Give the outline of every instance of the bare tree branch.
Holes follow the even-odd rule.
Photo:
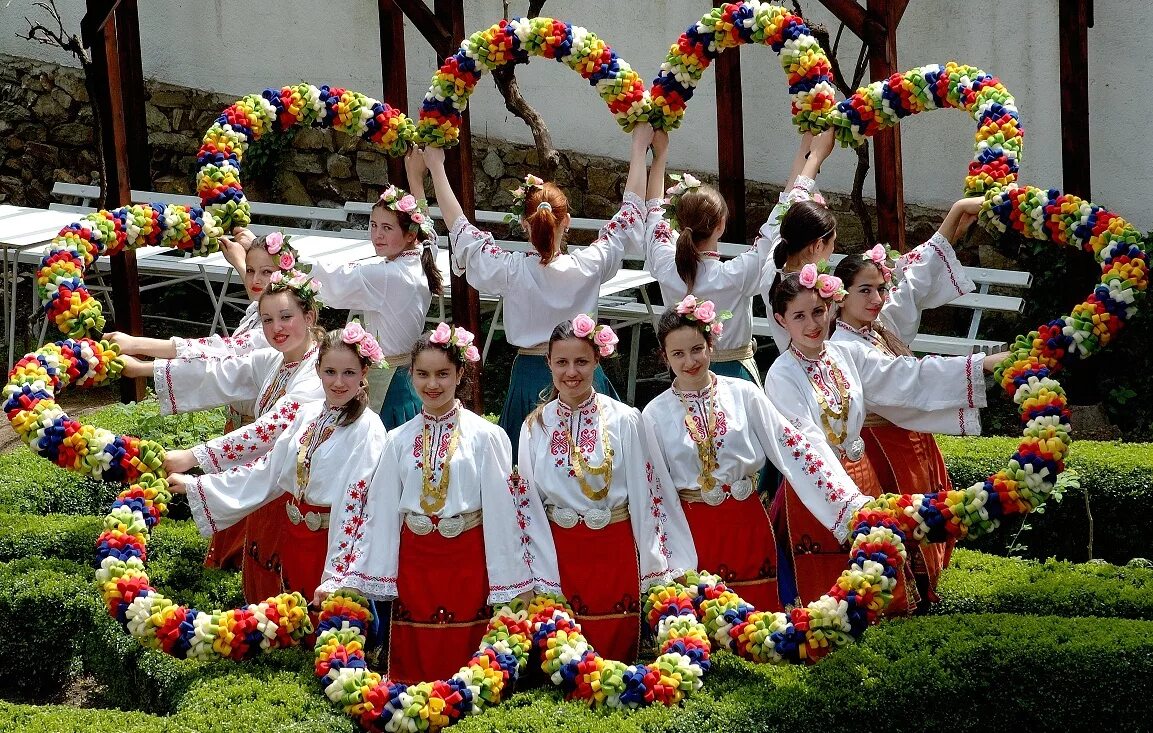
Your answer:
[[[850,97],[860,85],[868,68],[868,44],[863,39],[860,53],[855,66],[851,83],[845,77],[840,65],[837,53],[845,25],[841,23],[838,28],[835,39],[831,43],[829,29],[822,24],[810,24],[810,30],[829,59],[834,84],[844,97]],[[870,211],[864,200],[863,191],[870,167],[870,146],[867,141],[855,149],[857,161],[852,190],[850,196],[850,204],[862,227],[866,247],[876,244],[876,236]],[[804,17],[798,1],[794,0],[793,7],[797,14]]]
[[[561,161],[559,152],[555,149],[551,134],[545,121],[520,92],[516,78],[514,64],[506,64],[493,71],[493,78],[505,102],[506,109],[527,124],[532,133],[539,161],[542,177],[547,180],[552,178]],[[547,0],[530,0],[526,18],[538,17]],[[509,16],[509,3],[505,0],[503,6],[505,18]]]

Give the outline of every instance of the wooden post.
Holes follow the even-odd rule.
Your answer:
[[[1063,185],[1064,191],[1088,199],[1091,195],[1091,157],[1090,153],[1087,56],[1088,52],[1088,28],[1092,26],[1093,0],[1061,0],[1059,8],[1059,27]]]
[[[731,49],[719,56],[715,62],[718,151],[718,174],[719,190],[727,205],[729,212],[724,239],[730,242],[744,242],[746,237],[746,186],[743,126],[743,98],[739,49]],[[724,4],[724,0],[713,0],[714,8]]]
[[[381,53],[383,93],[381,100],[396,109],[407,114],[409,110],[405,54],[404,15],[393,0],[378,0],[379,32]],[[407,188],[403,159],[390,158],[388,162],[389,178],[392,183]]]
[[[115,3],[88,0],[87,7],[92,20],[82,24],[86,31],[84,39],[92,54],[94,73],[106,80],[106,84],[96,86],[100,93],[94,103],[98,105],[103,122],[102,141],[106,155],[104,197],[103,204],[105,209],[130,204],[132,187],[149,188],[150,166],[144,110],[144,94],[136,0],[121,0]],[[111,258],[111,278],[118,329],[136,335],[143,334],[138,276],[135,253],[126,252]],[[122,401],[140,401],[145,395],[144,379],[121,379],[120,384]]]
[[[879,240],[886,243],[900,251],[905,251],[905,221],[901,140],[898,126],[881,131],[873,137],[874,169]],[[874,81],[882,80],[897,72],[896,30],[906,3],[895,0],[867,0],[866,11],[883,26],[882,36],[869,44],[870,77]]]

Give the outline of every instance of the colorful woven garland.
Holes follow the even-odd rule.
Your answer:
[[[404,155],[416,131],[412,121],[398,110],[358,92],[328,86],[316,87],[305,83],[245,96],[224,110],[204,135],[198,155],[197,189],[203,208],[161,203],[135,204],[112,210],[95,212],[61,230],[43,259],[37,277],[37,287],[47,315],[64,334],[74,339],[105,328],[100,302],[90,296],[82,275],[96,258],[146,246],[172,247],[202,256],[219,250],[219,238],[236,227],[250,222],[249,206],[241,184],[241,164],[249,145],[267,133],[282,133],[296,126],[330,128],[356,136],[392,156]]]
[[[1023,133],[1014,99],[997,78],[973,67],[952,63],[919,67],[858,89],[852,96],[836,104],[829,60],[803,19],[783,6],[751,0],[716,7],[683,33],[671,49],[649,91],[653,108],[650,121],[659,129],[673,130],[679,126],[688,102],[708,65],[725,49],[747,44],[765,44],[778,53],[789,84],[794,124],[800,132],[818,132],[832,128],[842,145],[856,147],[880,130],[894,126],[906,116],[933,109],[954,108],[965,110],[978,124],[974,155],[965,183],[966,195],[976,195],[1015,182],[1023,144]]]
[[[468,37],[455,54],[446,59],[434,75],[422,104],[417,127],[417,137],[422,142],[441,147],[450,147],[459,143],[459,128],[469,99],[484,70],[492,70],[509,63],[524,63],[532,56],[551,58],[568,66],[590,82],[607,104],[618,124],[626,131],[631,131],[636,124],[647,120],[650,110],[649,100],[640,76],[601,39],[587,29],[551,18],[536,17],[529,19],[504,20]]]

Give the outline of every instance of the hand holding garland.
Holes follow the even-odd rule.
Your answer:
[[[419,201],[427,199],[424,183],[424,176],[428,169],[426,162],[421,150],[417,146],[413,146],[406,154],[404,159],[407,179],[408,192]]]
[[[835,145],[835,138],[831,129],[814,136],[812,133],[805,132],[802,136],[785,189],[786,193],[793,188],[798,177],[805,177],[815,181],[825,160],[830,156]]]
[[[424,163],[427,167],[431,178],[437,203],[441,210],[444,221],[450,228],[464,213],[448,179],[444,164],[445,158],[444,149],[440,147],[426,146],[421,152]]]
[[[961,199],[955,202],[951,207],[939,230],[942,235],[952,244],[964,236],[968,229],[977,219],[985,200],[983,196],[975,196]]]

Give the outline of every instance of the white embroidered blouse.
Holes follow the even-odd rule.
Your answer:
[[[698,438],[712,433],[717,466],[712,475],[719,489],[728,485],[727,492],[740,500],[755,493],[759,472],[768,459],[782,472],[815,516],[843,540],[853,511],[866,501],[843,469],[836,454],[824,441],[819,430],[808,420],[790,423],[753,382],[715,375],[709,388],[698,391],[667,390],[650,402],[643,411],[643,417],[656,439],[662,459],[677,490],[700,488],[701,462],[698,446],[686,425],[686,416],[692,421]]]
[[[353,588],[372,598],[395,599],[402,525],[407,514],[433,518],[437,527],[443,519],[481,511],[490,604],[505,603],[525,591],[560,592],[559,575],[551,532],[539,497],[511,477],[511,446],[503,430],[459,405],[440,418],[422,414],[391,431],[368,494],[351,498],[334,512],[333,519],[343,537],[330,554],[320,589]],[[427,508],[436,504],[425,488],[425,453],[432,455],[429,480],[432,487],[441,483],[447,462],[449,474],[442,507],[431,512]],[[430,447],[423,445],[427,434]]]
[[[662,463],[653,459],[659,450],[639,411],[612,398],[595,393],[580,405],[572,409],[557,399],[545,404],[538,420],[526,421],[520,436],[520,475],[530,489],[537,493],[546,506],[572,510],[584,517],[589,512],[627,508],[639,556],[640,582],[642,591],[654,584],[668,581],[697,566],[695,549],[675,488]],[[569,435],[585,466],[604,466],[606,441],[612,452],[613,470],[607,494],[601,499],[591,498],[580,484],[570,450]],[[586,480],[594,493],[604,489],[604,475],[591,475]]]
[[[308,504],[332,506],[351,492],[366,490],[376,468],[376,457],[383,449],[387,434],[378,416],[367,409],[349,426],[336,426],[341,411],[327,407],[323,401],[316,401],[301,406],[267,452],[248,462],[236,465],[223,472],[195,477],[188,490],[188,499],[198,530],[205,536],[233,525],[259,507],[277,500],[292,502],[293,497]],[[301,460],[307,462],[307,471],[299,471]],[[330,547],[335,533],[330,525]],[[307,476],[306,483],[301,485],[301,476]]]
[[[216,473],[247,462],[269,450],[279,434],[287,428],[302,404],[323,399],[323,390],[316,369],[317,349],[314,345],[299,362],[285,363],[282,353],[274,349],[261,349],[242,356],[220,359],[189,359],[157,360],[154,364],[154,375],[157,398],[162,414],[189,412],[240,402],[252,405],[254,422],[193,448],[199,467],[207,473]]]
[[[545,343],[556,325],[581,313],[595,314],[599,299],[600,285],[615,276],[620,268],[626,247],[636,247],[643,235],[645,216],[644,201],[627,191],[620,210],[602,229],[596,241],[586,247],[574,248],[572,253],[559,255],[544,267],[536,253],[508,252],[498,246],[490,233],[481,231],[462,216],[453,222],[450,233],[452,269],[459,275],[465,275],[470,285],[484,293],[499,295],[504,298],[504,326],[507,341],[516,347],[529,348]]]

